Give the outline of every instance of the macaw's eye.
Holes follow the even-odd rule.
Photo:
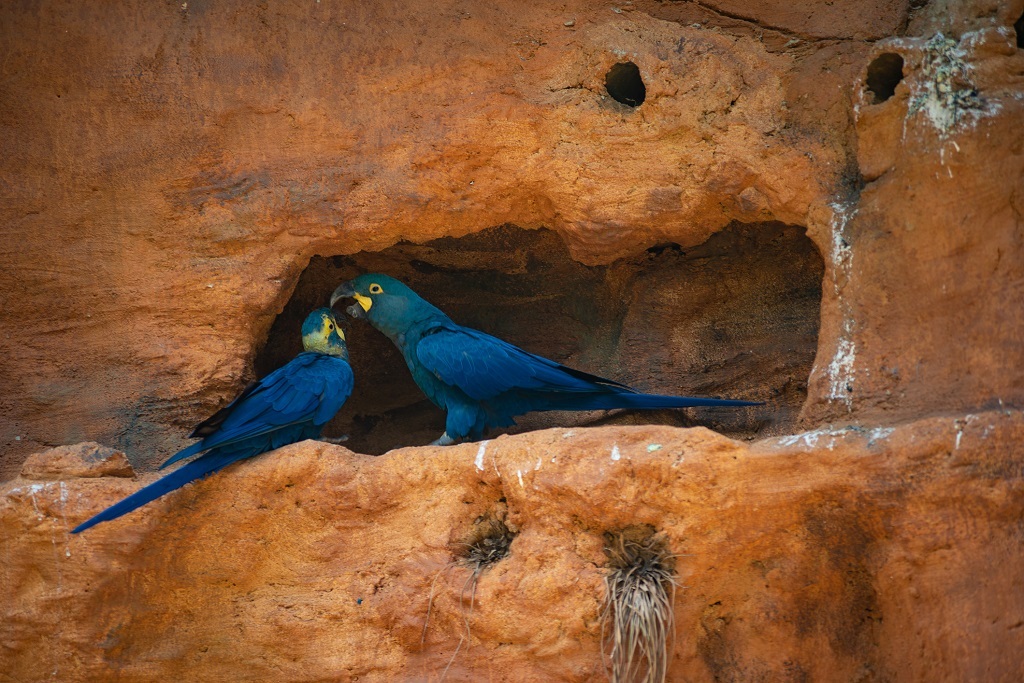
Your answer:
[[[372,294],[380,294],[384,292],[382,288],[378,283],[374,283],[369,286],[369,292]]]
[[[329,322],[328,325],[328,329],[329,331],[333,331],[335,329],[335,325],[334,324]]]

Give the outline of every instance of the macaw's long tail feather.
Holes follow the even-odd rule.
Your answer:
[[[250,449],[223,452],[212,451],[206,455],[189,463],[127,497],[74,528],[71,533],[79,533],[101,522],[113,520],[146,504],[194,480],[216,471],[235,461],[253,454]]]
[[[755,402],[739,400],[647,394],[639,393],[622,393],[614,395],[614,402],[618,404],[615,407],[641,409],[679,408],[694,407],[734,407],[763,405],[763,402]]]
[[[542,409],[551,410],[598,410],[621,409],[655,409],[701,407],[737,407],[763,405],[763,403],[738,400],[632,393],[623,391],[591,394],[564,394],[550,401],[550,406]]]

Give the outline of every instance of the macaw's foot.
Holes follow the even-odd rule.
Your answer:
[[[457,441],[451,437],[445,431],[437,440],[433,441],[430,445],[435,446],[446,446],[454,444]]]
[[[323,442],[336,445],[339,445],[345,442],[349,439],[349,435],[343,435],[338,437],[321,437],[316,440]]]

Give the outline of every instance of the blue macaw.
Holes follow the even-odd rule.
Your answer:
[[[573,369],[525,351],[485,333],[458,325],[400,281],[382,274],[365,274],[338,287],[331,296],[331,307],[341,298],[354,298],[356,303],[346,309],[350,316],[364,319],[390,339],[402,353],[416,383],[432,402],[447,412],[445,433],[433,444],[447,445],[466,437],[480,439],[486,428],[512,426],[514,416],[533,411],[561,410],[642,409],[680,408],[698,406],[748,406],[760,404],[744,401],[643,394],[623,384]]]
[[[196,427],[190,437],[202,439],[177,453],[161,465],[161,469],[198,453],[207,452],[189,463],[138,491],[74,528],[71,533],[78,533],[99,523],[117,518],[196,479],[212,473],[232,463],[305,439],[318,438],[324,425],[334,417],[351,393],[354,381],[345,338],[331,309],[322,307],[309,314],[302,326],[303,351],[287,364],[249,386],[229,404]]]

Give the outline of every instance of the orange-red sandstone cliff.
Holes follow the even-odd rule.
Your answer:
[[[672,680],[1019,680],[1023,675],[1020,407],[1024,388],[1024,2],[582,2],[532,8],[508,3],[321,3],[34,3],[1,7],[0,403],[4,581],[0,669],[15,680],[183,677],[211,680],[438,679],[462,636],[458,572],[441,579],[425,647],[418,643],[430,584],[474,519],[503,498],[518,533],[509,558],[482,577],[469,640],[453,661],[447,680],[599,678],[600,532],[640,521],[666,532],[681,559]],[[231,469],[126,519],[70,540],[65,529],[149,479],[80,476],[126,473],[125,464],[73,463],[89,450],[24,460],[48,446],[93,440],[122,449],[141,473],[184,444],[186,429],[294,349],[294,319],[350,273],[373,266],[401,274],[460,318],[542,353],[652,390],[743,396],[769,403],[741,414],[534,416],[524,426],[572,425],[576,436],[550,431],[492,441],[477,471],[477,447],[396,451],[378,460],[308,443]],[[431,440],[438,425],[378,335],[351,327],[358,391],[331,431],[367,453]],[[609,68],[626,60],[638,66],[647,98],[636,108],[612,100],[604,87]],[[704,423],[749,443],[679,427]]]
[[[822,429],[746,445],[701,429],[630,427],[548,430],[448,448],[407,448],[376,458],[309,441],[228,469],[121,519],[69,537],[68,529],[106,504],[138,488],[140,481],[114,476],[51,480],[19,479],[0,487],[0,530],[9,551],[1,568],[5,615],[0,631],[5,672],[10,680],[235,681],[439,680],[460,681],[603,680],[599,618],[604,590],[603,531],[648,523],[670,536],[678,574],[671,680],[956,681],[1017,681],[1024,675],[1024,565],[1020,562],[1024,511],[1024,419],[1018,411],[992,411],[961,418],[930,418],[893,428]],[[508,557],[482,572],[470,612],[467,567],[449,567],[478,518],[503,514],[515,535]]]

